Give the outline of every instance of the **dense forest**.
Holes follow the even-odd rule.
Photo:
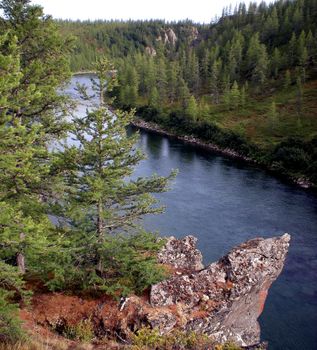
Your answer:
[[[205,141],[214,143],[223,148],[230,148],[272,169],[297,179],[303,177],[316,183],[317,166],[316,159],[316,146],[317,124],[316,116],[317,80],[316,62],[317,56],[317,0],[299,0],[295,1],[278,1],[274,3],[251,3],[248,7],[242,3],[233,8],[225,8],[221,16],[208,25],[197,24],[189,21],[167,23],[159,20],[122,22],[114,21],[76,22],[59,20],[58,25],[63,34],[72,34],[75,38],[75,49],[71,59],[72,71],[90,71],[96,58],[105,54],[113,60],[119,73],[120,85],[112,92],[117,98],[117,105],[124,108],[136,107],[138,116],[173,129],[175,133],[194,135]]]

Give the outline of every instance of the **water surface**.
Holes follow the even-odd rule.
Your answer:
[[[205,263],[213,262],[229,251],[234,246],[254,237],[270,237],[288,232],[292,235],[291,247],[282,274],[270,289],[264,312],[260,318],[263,340],[269,340],[270,350],[317,350],[317,199],[315,195],[283,182],[261,170],[240,162],[158,135],[141,131],[139,145],[147,155],[147,159],[141,162],[135,172],[135,176],[145,176],[153,174],[168,175],[171,169],[178,169],[179,173],[169,192],[156,195],[167,208],[163,215],[145,217],[144,224],[148,230],[159,231],[161,235],[173,235],[179,238],[191,233],[198,237],[198,246],[204,255]],[[87,82],[88,78],[81,76],[73,79]]]

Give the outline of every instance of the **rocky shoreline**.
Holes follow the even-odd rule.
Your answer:
[[[139,118],[135,118],[131,123],[134,127],[166,136],[210,151],[216,152],[225,156],[244,161],[248,163],[263,167],[264,166],[260,164],[255,160],[249,157],[242,155],[236,151],[229,148],[224,149],[212,143],[205,142],[200,139],[193,136],[187,135],[178,135],[174,133],[168,131],[164,129],[159,125],[155,123],[151,122],[147,122]],[[303,177],[298,178],[294,178],[288,177],[287,179],[296,185],[304,189],[310,189],[314,187],[313,183]],[[270,171],[276,174],[273,170],[266,167],[263,168]]]

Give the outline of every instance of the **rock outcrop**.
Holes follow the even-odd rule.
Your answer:
[[[186,331],[193,331],[210,335],[217,342],[233,341],[239,345],[250,348],[260,342],[260,329],[257,320],[263,309],[268,289],[281,272],[289,246],[290,236],[286,234],[280,237],[266,239],[260,238],[254,239],[240,245],[232,250],[217,262],[204,268],[202,262],[202,255],[196,247],[197,239],[191,235],[179,240],[171,236],[158,255],[158,259],[162,264],[170,266],[170,270],[174,272],[170,278],[152,286],[149,296],[132,296],[126,300],[124,307],[120,307],[117,301],[104,295],[99,299],[83,299],[76,296],[67,296],[60,293],[53,293],[34,296],[33,301],[33,307],[30,317],[36,324],[63,333],[64,329],[83,320],[90,320],[93,325],[95,335],[100,338],[105,337],[124,339],[128,342],[134,332],[145,326],[150,326],[159,330],[161,334],[165,334],[176,328]]]
[[[164,45],[168,45],[175,46],[178,39],[177,36],[172,28],[166,28],[168,29],[163,29],[162,28],[161,33],[156,39],[156,41],[162,41]]]
[[[172,315],[174,315],[177,324],[184,330],[206,333],[221,343],[230,340],[242,346],[249,346],[260,342],[260,329],[257,320],[263,309],[268,289],[282,270],[289,245],[290,236],[286,234],[281,237],[267,239],[259,238],[248,241],[235,248],[228,254],[218,261],[199,271],[193,269],[192,273],[175,276],[152,287],[150,298],[151,307],[156,310],[163,308],[170,310],[170,315],[166,311],[164,319],[155,311],[161,323],[160,332],[168,332],[173,322]],[[173,239],[168,241],[166,260],[171,256],[170,247],[185,244]],[[158,323],[152,314],[148,320],[153,326]],[[166,330],[161,326],[166,322]],[[189,255],[191,261],[192,251]],[[182,266],[186,266],[185,261]]]
[[[165,245],[158,254],[158,263],[164,264],[171,265],[175,270],[192,272],[202,270],[204,267],[202,263],[202,255],[200,251],[196,248],[197,238],[192,236],[187,236],[184,238],[179,240],[172,236],[168,238]]]
[[[154,47],[150,46],[147,46],[145,49],[146,54],[147,54],[152,57],[154,57],[158,54],[157,53]]]

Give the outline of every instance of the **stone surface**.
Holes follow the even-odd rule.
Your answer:
[[[188,271],[198,271],[204,268],[202,261],[202,255],[200,251],[196,248],[197,238],[193,236],[187,236],[184,238],[179,240],[172,236],[172,237],[167,238],[167,241],[165,245],[161,250],[158,255],[158,262],[164,264],[170,265],[176,269]]]
[[[158,54],[157,53],[154,47],[150,46],[147,46],[145,49],[145,51],[149,56],[154,57]]]
[[[177,306],[177,313],[182,319],[182,329],[205,333],[212,336],[219,342],[231,340],[242,346],[251,346],[260,342],[260,328],[257,320],[263,309],[267,292],[272,283],[278,276],[282,270],[289,245],[290,235],[286,234],[280,237],[266,239],[260,238],[254,239],[240,245],[217,262],[208,266],[202,270],[173,277],[151,287],[150,302],[153,308],[170,307]],[[184,243],[177,244],[173,238],[173,244],[169,246],[169,253],[166,257],[170,256],[175,258],[171,251],[173,246],[177,247]],[[182,262],[185,267],[186,262]],[[186,238],[181,241],[190,239]]]
[[[175,46],[178,39],[175,33],[172,28],[168,28],[165,32],[164,39],[164,44],[169,44],[173,46]]]

